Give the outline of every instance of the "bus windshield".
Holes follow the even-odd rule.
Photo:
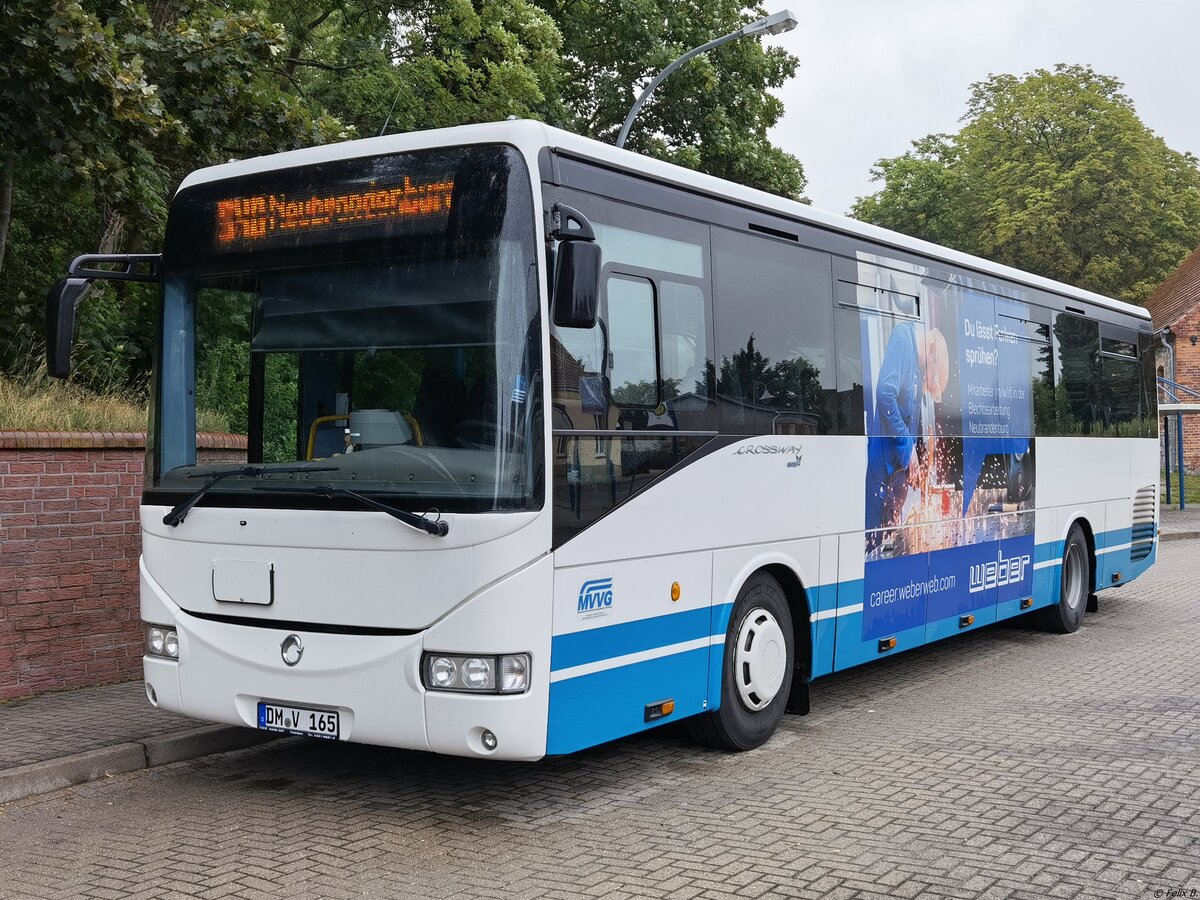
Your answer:
[[[230,461],[208,466],[196,458],[197,431],[228,431],[246,435],[247,462],[259,467],[215,484],[207,503],[314,505],[343,486],[405,508],[462,511],[527,508],[540,503],[540,461],[532,450],[540,430],[535,389],[540,344],[530,183],[522,159],[511,149],[487,146],[350,161],[205,185],[182,196],[172,214],[164,256],[163,342],[157,376],[154,490],[191,492]]]

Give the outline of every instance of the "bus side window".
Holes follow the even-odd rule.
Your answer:
[[[773,239],[716,228],[712,231],[717,350],[715,377],[722,432],[733,434],[818,434],[832,431],[831,401],[834,389],[831,267],[828,256]]]
[[[1034,427],[1034,435],[1053,434],[1055,430],[1055,384],[1053,358],[1049,324],[1031,323],[1031,341],[1033,345],[1032,366],[1032,380]]]
[[[704,293],[698,286],[663,279],[660,283],[659,328],[661,348],[661,374],[663,399],[670,400],[681,398],[696,398],[702,407],[707,406],[708,382],[706,375],[707,349],[707,322]]]
[[[1157,384],[1156,357],[1158,344],[1153,335],[1143,333],[1138,335],[1140,369],[1141,369],[1139,402],[1140,418],[1140,437],[1157,437],[1158,432],[1157,409],[1158,388]]]
[[[1136,333],[1106,325],[1101,337],[1101,407],[1105,434],[1117,436],[1138,436],[1141,431],[1142,404],[1140,400],[1140,366],[1138,358],[1138,339]]]
[[[609,352],[611,363],[610,375],[613,403],[620,407],[655,407],[659,401],[654,316],[655,300],[653,284],[647,279],[613,274],[606,282]]]
[[[587,213],[603,255],[602,301],[597,326],[590,331],[557,327],[552,328],[552,389],[562,428],[613,430],[703,430],[707,397],[697,397],[696,385],[708,384],[704,373],[711,367],[709,331],[710,312],[706,302],[707,280],[708,227],[688,220],[591,195],[562,192],[561,197]]]
[[[1095,322],[1069,313],[1058,313],[1053,326],[1055,365],[1055,400],[1057,433],[1061,435],[1089,434],[1100,430],[1102,417],[1099,393],[1099,325]]]

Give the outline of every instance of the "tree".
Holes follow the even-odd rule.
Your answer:
[[[758,40],[744,37],[690,61],[665,80],[639,114],[626,145],[631,149],[720,177],[801,200],[806,181],[800,161],[771,144],[766,132],[782,118],[783,103],[771,93],[795,73],[799,61],[780,48],[765,48]],[[747,8],[740,0],[706,2],[667,0],[631,0],[617,4],[591,0],[537,0],[562,31],[566,72],[561,95],[569,111],[564,126],[602,141],[613,141],[637,95],[652,77],[682,53],[766,14],[759,6]]]
[[[77,0],[52,0],[48,3],[7,3],[0,7],[0,264],[2,268],[11,221],[15,182],[23,168],[47,163],[61,176],[93,180],[102,191],[122,183],[137,151],[130,153],[129,139],[140,132],[156,136],[175,127],[144,71],[144,60],[136,48],[121,40],[121,33],[148,27],[149,21],[143,10],[122,2],[113,17],[103,22]]]
[[[885,190],[858,200],[852,213],[858,218],[883,227],[937,243],[961,248],[963,230],[961,199],[964,193],[959,183],[963,174],[954,137],[943,134],[933,134],[913,142],[913,149],[900,156],[878,161],[872,173],[873,180],[886,182]]]
[[[323,112],[315,113],[281,87],[273,62],[283,49],[284,31],[248,0],[230,3],[159,0],[151,13],[129,0],[51,0],[50,5],[22,1],[0,6],[0,247],[12,231],[15,271],[0,270],[0,366],[25,365],[17,358],[36,349],[41,331],[41,295],[72,255],[85,250],[108,252],[158,246],[170,194],[188,171],[232,157],[307,146],[347,134],[337,121]],[[103,375],[90,379],[111,387],[140,380],[149,364],[153,326],[148,291],[99,289],[84,307],[80,327],[85,372],[91,359],[102,360]]]
[[[755,337],[751,333],[745,347],[722,359],[717,389],[718,397],[746,407],[808,413],[819,421],[827,419],[819,370],[806,359],[799,355],[772,363],[756,346]]]
[[[638,88],[679,53],[762,14],[730,0],[709,3],[639,0],[613,5],[594,0],[143,0],[8,0],[0,9],[0,370],[27,369],[41,342],[43,292],[76,252],[153,250],[160,246],[170,196],[187,173],[202,166],[350,137],[499,120],[511,115],[533,118],[612,140]],[[782,103],[770,93],[796,70],[795,58],[746,38],[689,64],[660,88],[635,127],[631,146],[654,156],[797,198],[805,182],[799,161],[770,144],[766,132],[782,115]],[[81,310],[79,377],[107,387],[144,384],[153,342],[154,291],[136,286],[98,287]]]
[[[383,2],[376,0],[275,0],[269,11],[288,30],[289,44],[281,68],[289,88],[319,109],[333,110],[365,136],[374,136],[386,125],[389,133],[501,120],[510,115],[553,119],[563,117],[555,98],[561,71],[561,36],[552,20],[528,0],[463,0]]]
[[[851,212],[858,218],[1121,299],[1139,303],[1200,241],[1200,169],[1194,156],[1172,150],[1140,120],[1120,81],[1084,66],[1058,65],[1052,70],[1040,69],[1024,76],[994,75],[972,86],[962,129],[955,135],[927,135],[902,156],[878,161],[872,177],[884,185],[880,192],[858,199]]]

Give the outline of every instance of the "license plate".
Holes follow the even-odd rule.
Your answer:
[[[340,717],[337,711],[263,702],[258,703],[258,728],[263,730],[331,739],[340,739]]]

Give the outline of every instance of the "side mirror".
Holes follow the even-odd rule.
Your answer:
[[[59,378],[67,378],[71,370],[71,352],[75,329],[76,307],[90,289],[91,279],[70,277],[58,280],[48,291],[46,305],[46,319],[47,367],[50,375]]]
[[[599,289],[602,255],[600,246],[594,242],[572,240],[559,243],[554,275],[552,305],[554,324],[561,327],[584,328],[589,329],[595,326],[598,311]]]
[[[596,243],[594,229],[583,213],[563,203],[555,203],[550,212],[550,236],[559,241],[552,288],[551,307],[554,324],[561,327],[594,328],[597,316],[602,255],[600,246]]]
[[[88,294],[92,281],[99,279],[106,280],[157,283],[161,281],[161,254],[94,254],[76,257],[68,267],[68,276],[55,283],[48,292],[46,303],[47,370],[52,377],[67,378],[71,370],[71,349],[74,337],[76,308],[79,302]]]

